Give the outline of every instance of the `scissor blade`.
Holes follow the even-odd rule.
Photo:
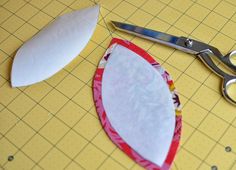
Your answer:
[[[194,48],[189,48],[185,45],[185,41],[188,39],[185,37],[179,37],[168,34],[162,32],[149,29],[142,27],[137,26],[125,23],[115,21],[111,21],[113,25],[116,29],[136,35],[140,37],[166,45],[171,47],[188,53],[195,54],[199,53],[200,52],[197,48],[197,50]]]
[[[153,41],[157,41],[159,43],[164,44],[175,48],[176,44],[179,39],[180,38],[172,35],[157,31],[149,29],[142,27],[137,26],[125,23],[117,22],[116,21],[112,21],[112,23],[116,29],[130,33]]]

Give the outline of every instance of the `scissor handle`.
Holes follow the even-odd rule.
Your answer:
[[[236,72],[236,64],[235,64],[229,59],[233,56],[236,55],[236,51],[233,51],[224,56],[222,55],[218,49],[211,46],[210,45],[210,49],[209,49],[213,54],[214,55],[228,67],[233,71]]]
[[[226,100],[230,102],[231,103],[236,105],[236,100],[231,97],[228,92],[227,88],[232,84],[236,84],[236,77],[232,77],[234,76],[230,77],[227,77],[223,79],[222,88],[222,93]]]
[[[236,72],[236,54],[236,50],[234,50],[228,53],[228,54],[223,57],[222,56],[222,61],[226,63],[226,65],[230,67],[230,68]],[[234,60],[235,60],[235,63],[233,63],[232,60]],[[232,57],[233,59],[231,60],[231,59]],[[235,57],[233,58],[234,55]]]
[[[227,100],[233,104],[235,104],[236,106],[236,100],[231,97],[230,96],[227,91],[227,87],[229,87],[232,83],[236,83],[236,76],[233,76],[228,74],[223,71],[217,66],[215,64],[211,58],[212,53],[207,53],[203,52],[205,53],[200,53],[198,54],[200,58],[206,66],[208,66],[212,71],[218,75],[223,78],[222,87],[222,93],[226,100]]]

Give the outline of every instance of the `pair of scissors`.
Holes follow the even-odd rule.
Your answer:
[[[129,24],[113,21],[111,22],[116,29],[127,32],[152,41],[168,46],[187,53],[197,55],[203,62],[207,66],[215,73],[220,76],[223,80],[222,85],[222,93],[226,100],[227,100],[231,103],[236,105],[236,76],[228,74],[217,66],[212,59],[212,57],[215,57],[229,69],[236,73],[236,65],[233,61],[236,56],[236,50],[231,52],[224,56],[218,49],[212,46],[202,42],[182,36],[180,37],[175,36],[161,32]]]

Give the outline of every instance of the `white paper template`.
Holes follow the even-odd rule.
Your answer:
[[[173,137],[175,125],[175,110],[172,98],[172,96],[167,84],[161,76],[161,75],[152,65],[132,51],[118,44],[113,50],[109,58],[104,70],[102,82],[102,95],[103,105],[109,120],[112,126],[126,143],[130,145],[133,149],[146,159],[160,166],[163,164],[168,153],[171,142]]]
[[[55,19],[55,21],[51,23],[43,29],[31,39],[24,44],[17,52],[13,63],[11,75],[11,83],[13,87],[25,86],[39,82],[46,79],[50,77],[59,71],[75,58],[83,49],[86,45],[91,37],[95,29],[97,22],[99,14],[99,6],[97,5],[92,7],[72,12],[59,17]]]

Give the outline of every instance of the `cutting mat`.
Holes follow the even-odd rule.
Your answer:
[[[142,168],[136,164],[116,147],[108,138],[102,129],[96,113],[92,97],[92,79],[98,62],[105,51],[112,37],[119,37],[129,40],[145,49],[172,74],[183,105],[183,130],[180,148],[171,170],[193,170],[197,169],[204,170],[236,170],[236,107],[226,102],[220,92],[221,79],[212,73],[197,59],[193,56],[129,35],[114,30],[109,23],[110,20],[123,21],[177,35],[190,36],[216,46],[225,53],[232,49],[236,49],[236,0],[230,0],[147,0],[101,0],[96,2],[101,5],[100,18],[95,32],[89,43],[79,56],[70,64],[51,78],[38,84],[22,88],[11,88],[9,80],[11,65],[16,50],[28,39],[34,35],[57,16],[75,10],[94,5],[94,1],[84,0],[0,0],[0,167],[7,170],[48,169],[108,169],[117,170],[128,169],[137,170]]]

